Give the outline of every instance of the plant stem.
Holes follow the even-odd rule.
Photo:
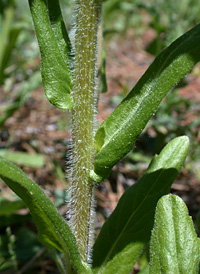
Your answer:
[[[74,74],[73,91],[74,102],[73,115],[73,124],[72,141],[73,145],[72,166],[72,177],[71,200],[71,227],[76,237],[79,247],[82,259],[85,261],[89,261],[92,233],[92,217],[94,193],[94,184],[89,177],[89,172],[92,168],[92,163],[94,155],[94,147],[93,142],[95,121],[96,107],[97,78],[98,32],[101,9],[101,0],[79,0],[76,7],[76,23],[75,46]]]

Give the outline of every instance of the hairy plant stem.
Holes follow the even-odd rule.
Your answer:
[[[89,260],[92,235],[92,217],[94,193],[94,184],[89,177],[89,172],[92,168],[92,163],[94,155],[94,147],[93,142],[96,108],[97,77],[98,37],[99,20],[101,11],[101,0],[79,0],[76,4],[76,23],[74,68],[73,95],[74,99],[72,140],[73,144],[72,165],[72,176],[71,199],[71,227],[76,237],[81,255],[82,258],[85,262]]]

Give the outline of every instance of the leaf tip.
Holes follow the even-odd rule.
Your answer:
[[[100,175],[96,174],[94,170],[90,170],[89,175],[90,179],[93,179],[91,180],[95,182],[99,182],[103,181],[103,179]]]
[[[96,150],[96,153],[98,153],[103,145],[105,141],[105,134],[106,136],[105,128],[104,126],[100,126],[95,135],[94,141],[94,145]]]
[[[65,110],[69,110],[73,108],[73,99],[71,95],[72,94],[66,94],[66,96],[63,96],[65,97],[61,99],[60,97],[56,98],[57,97],[48,94],[48,92],[45,92],[45,94],[49,102],[53,105],[60,109]]]

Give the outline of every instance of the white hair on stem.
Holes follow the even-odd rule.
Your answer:
[[[98,38],[99,28],[99,24],[101,16],[101,0],[81,0],[73,2],[73,6],[74,10],[73,19],[75,23],[73,27],[71,40],[74,41],[73,46],[73,92],[74,106],[72,112],[72,138],[70,148],[71,151],[68,163],[70,171],[71,188],[70,188],[71,196],[67,218],[71,228],[76,237],[82,259],[90,264],[91,260],[91,248],[93,243],[94,227],[95,184],[89,177],[89,172],[92,168],[92,163],[94,155],[94,136],[97,125],[97,100],[98,96],[99,82],[97,77],[98,73],[98,46],[99,42]]]

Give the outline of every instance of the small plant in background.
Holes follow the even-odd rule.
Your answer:
[[[185,136],[178,137],[169,142],[159,154],[154,156],[146,172],[135,184],[125,191],[114,211],[104,224],[96,241],[94,241],[94,197],[97,184],[109,176],[114,165],[128,153],[167,93],[183,76],[189,72],[200,59],[200,24],[183,35],[157,56],[155,60],[138,82],[112,114],[98,127],[96,120],[98,96],[99,92],[98,62],[101,58],[101,47],[102,5],[101,0],[80,0],[74,3],[75,36],[73,45],[66,30],[58,0],[29,0],[33,21],[41,52],[42,62],[41,71],[45,93],[49,101],[58,108],[66,110],[72,109],[72,154],[70,166],[71,182],[70,195],[69,222],[67,223],[38,185],[27,177],[22,171],[13,164],[1,157],[0,162],[0,176],[4,181],[25,203],[29,208],[38,230],[40,240],[44,246],[50,249],[57,259],[55,250],[62,252],[62,261],[56,259],[60,273],[130,273],[147,245],[150,241],[150,252],[149,273],[198,273],[200,254],[200,241],[197,237],[186,207],[181,199],[176,196],[168,195],[171,185],[178,174],[187,155],[190,140]]]
[[[123,1],[117,0],[111,0],[109,1],[105,1],[103,8],[105,31],[105,35],[110,33],[119,34],[122,36],[126,29],[133,27],[136,33],[140,34],[146,29],[147,25],[155,31],[156,37],[149,46],[149,50],[155,55],[159,54],[162,49],[167,46],[176,39],[186,30],[192,27],[198,23],[200,19],[199,14],[199,4],[198,0],[179,0],[175,3],[174,1],[150,0],[148,2],[141,0],[127,0]]]
[[[159,54],[161,50],[167,46],[176,39],[186,30],[198,23],[200,19],[199,14],[199,6],[197,0],[188,0],[180,1],[176,2],[176,4],[172,1],[161,1],[157,0],[155,1],[149,1],[147,5],[145,2],[141,3],[142,2],[138,3],[138,7],[144,9],[149,13],[150,17],[150,25],[156,33],[156,37],[149,46],[148,49],[149,52],[155,55]],[[177,10],[177,5],[181,7]]]
[[[22,29],[22,27],[18,26],[14,26],[13,22],[14,16],[15,6],[14,1],[10,1],[10,3],[4,2],[6,1],[2,1],[0,2],[1,6],[0,19],[1,24],[0,31],[1,38],[0,57],[0,85],[2,85],[5,77],[5,68],[7,67],[9,59],[10,59],[11,53],[16,44],[17,39]]]
[[[1,40],[0,53],[0,86],[4,83],[6,87],[23,80],[27,80],[35,71],[38,67],[37,68],[35,64],[30,66],[30,63],[34,61],[37,56],[37,50],[34,50],[34,41],[31,45],[30,39],[32,39],[31,26],[30,18],[26,17],[26,5],[21,7],[17,1],[13,0],[12,1],[0,0],[0,36]],[[26,67],[28,58],[29,66]]]
[[[1,130],[7,119],[13,115],[16,110],[23,106],[29,97],[30,91],[37,88],[41,85],[41,76],[39,72],[37,72],[39,66],[32,61],[37,57],[37,52],[34,48],[33,44],[30,45],[31,29],[29,20],[24,16],[26,9],[24,9],[14,0],[9,1],[1,0],[0,3],[0,38],[1,42],[0,49],[0,91],[4,99],[0,106],[0,128]],[[28,60],[29,65],[26,64]],[[10,95],[11,91],[13,96]],[[29,46],[26,46],[28,42]],[[6,98],[8,102],[6,104]]]

